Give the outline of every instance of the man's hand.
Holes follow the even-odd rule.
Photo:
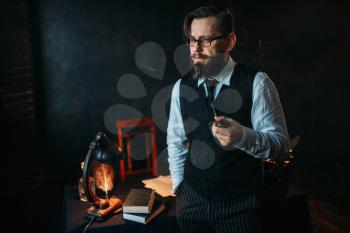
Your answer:
[[[240,142],[242,138],[243,134],[243,130],[241,124],[236,121],[233,119],[227,117],[221,116],[216,116],[213,124],[211,129],[214,137],[219,141],[222,146],[232,146]]]

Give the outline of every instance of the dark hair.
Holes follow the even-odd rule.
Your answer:
[[[184,35],[182,36],[186,37],[188,36],[193,19],[206,18],[212,16],[216,17],[217,21],[217,29],[225,35],[228,35],[232,32],[234,32],[234,21],[233,16],[230,10],[225,7],[221,6],[204,6],[198,8],[186,15],[184,22],[184,32],[183,30]]]

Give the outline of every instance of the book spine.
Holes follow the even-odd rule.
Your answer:
[[[148,211],[151,212],[154,204],[156,195],[155,190],[152,190],[152,191],[148,205]]]

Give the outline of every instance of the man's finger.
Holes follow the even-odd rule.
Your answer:
[[[216,116],[213,118],[217,121],[219,121],[223,120],[229,122],[234,122],[234,119],[228,117],[222,116]]]
[[[222,127],[213,126],[213,134],[223,135],[224,136],[229,134],[229,132],[227,128],[220,128]]]
[[[228,145],[228,141],[224,139],[219,138],[221,139],[219,139],[218,137],[217,139],[222,146],[224,146]]]
[[[219,121],[225,119],[225,116],[216,116],[213,118],[217,121]]]
[[[222,128],[227,128],[235,124],[235,120],[231,118],[223,116],[217,116],[213,119],[215,119],[215,125]]]
[[[227,141],[231,138],[229,136],[217,134],[214,134],[214,136],[218,139]]]

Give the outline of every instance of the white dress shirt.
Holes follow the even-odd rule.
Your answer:
[[[285,118],[283,110],[276,87],[266,73],[262,72],[258,72],[255,77],[253,84],[252,101],[251,118],[253,129],[242,126],[243,130],[243,136],[241,141],[233,146],[241,150],[254,157],[263,159],[270,158],[276,158],[279,156],[285,155],[288,149],[289,139]],[[181,78],[175,84],[172,91],[170,111],[167,132],[167,142],[169,169],[173,184],[173,193],[182,181],[184,173],[184,165],[188,152],[188,148],[181,143],[187,139],[184,128],[180,105],[180,84]],[[223,85],[229,86],[234,68],[237,63],[230,57],[225,66],[218,75],[214,77],[218,82],[214,91],[214,97],[215,99]],[[198,86],[204,82],[205,78],[199,77],[198,82]]]

